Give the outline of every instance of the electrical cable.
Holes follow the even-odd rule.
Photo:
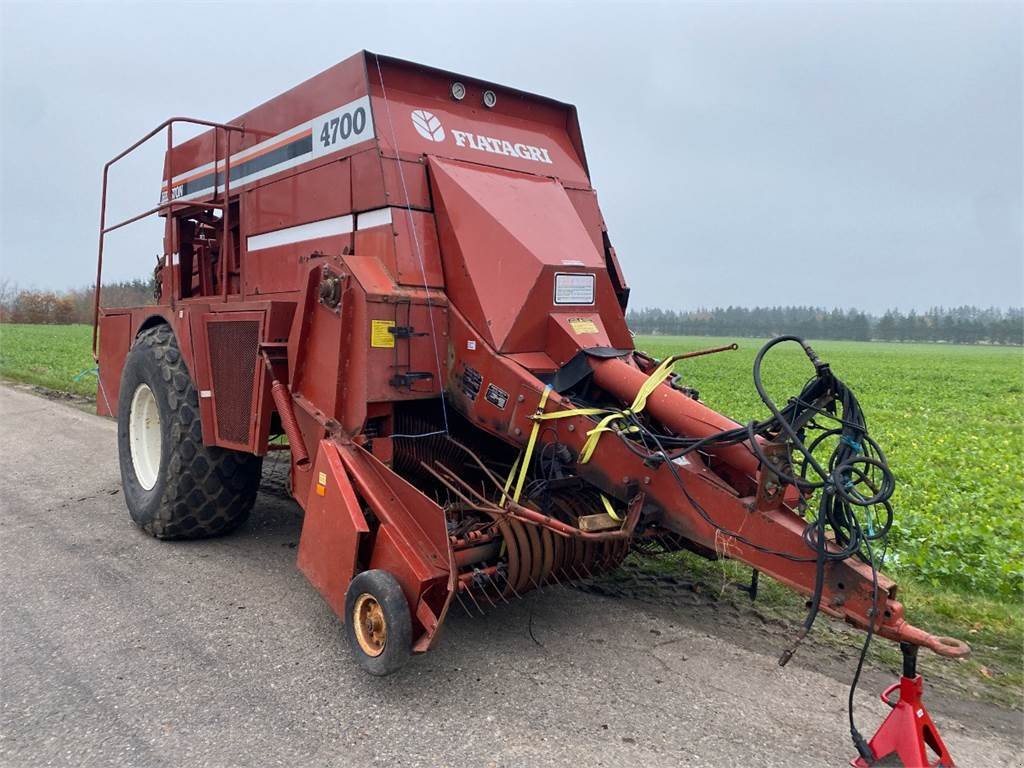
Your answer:
[[[890,500],[895,488],[895,479],[878,444],[869,436],[865,417],[855,396],[801,337],[786,335],[773,338],[760,349],[754,361],[753,376],[758,395],[771,414],[771,418],[694,440],[654,433],[635,412],[627,414],[635,429],[616,431],[623,443],[634,453],[648,460],[656,457],[664,460],[683,495],[704,521],[718,531],[755,550],[795,562],[815,562],[815,584],[807,616],[795,642],[780,657],[780,666],[786,664],[817,618],[823,592],[826,564],[856,556],[870,566],[872,577],[872,602],[866,636],[849,692],[848,709],[851,737],[858,752],[868,760],[873,753],[855,726],[854,695],[874,632],[878,599],[878,571],[881,564],[876,562],[870,542],[882,540],[884,559],[885,542],[894,518]],[[815,554],[813,558],[766,548],[717,523],[690,493],[678,470],[677,460],[698,449],[745,442],[764,467],[769,465],[781,481],[796,486],[804,494],[820,492],[817,514],[802,533],[806,544]],[[769,351],[783,342],[799,343],[815,369],[815,376],[806,383],[800,395],[791,399],[780,409],[766,391],[761,374],[762,363]],[[792,475],[771,463],[759,444],[759,438],[771,441],[782,439],[802,458],[800,473]],[[814,453],[831,437],[838,441],[823,467]],[[815,415],[833,420],[840,426],[826,430],[814,422]],[[807,428],[824,430],[808,445],[805,441]],[[651,442],[657,450],[652,456],[637,446],[636,433],[645,448]],[[881,525],[876,525],[876,510],[879,506],[886,512]],[[857,516],[856,508],[865,509],[866,531]],[[680,450],[666,451],[665,442],[674,443]],[[835,547],[830,547],[826,532],[832,531]],[[867,488],[871,495],[865,496],[858,489]],[[807,477],[810,470],[818,479]]]

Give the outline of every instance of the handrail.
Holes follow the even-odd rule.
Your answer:
[[[245,127],[193,118],[177,116],[167,119],[105,164],[103,169],[96,280],[94,293],[92,347],[93,358],[98,364],[98,331],[104,244],[105,234],[164,210],[180,207],[195,205],[224,209],[223,222],[225,234],[223,251],[230,256],[230,194],[231,132],[245,133]],[[168,200],[144,212],[110,226],[106,226],[106,210],[109,170],[116,163],[165,129],[167,130],[167,148]],[[214,184],[211,201],[194,200],[190,201],[172,200],[173,180],[173,124],[177,122],[205,126],[214,129],[214,146],[213,150]],[[217,178],[220,129],[226,132],[226,146],[224,164],[224,202],[215,202],[218,196]],[[223,297],[227,298],[228,263],[230,259],[226,257],[221,260],[224,265],[222,279]],[[174,272],[172,267],[170,271],[170,302],[174,301]],[[171,226],[169,217],[164,229]]]

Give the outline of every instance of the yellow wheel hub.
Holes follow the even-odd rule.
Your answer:
[[[378,656],[383,652],[387,638],[387,628],[382,607],[373,595],[364,593],[359,596],[354,605],[352,619],[357,640],[362,651],[369,656],[374,657]]]

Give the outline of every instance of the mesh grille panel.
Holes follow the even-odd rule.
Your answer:
[[[217,428],[220,439],[241,444],[249,444],[252,399],[258,352],[259,330],[259,321],[217,321],[208,323],[208,338]]]

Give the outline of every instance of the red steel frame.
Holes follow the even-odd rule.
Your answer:
[[[96,279],[94,292],[92,350],[94,360],[99,361],[98,336],[100,313],[101,289],[105,236],[113,231],[152,215],[165,211],[170,212],[175,208],[190,207],[200,204],[206,207],[223,209],[224,213],[224,228],[226,237],[230,239],[230,204],[216,202],[218,185],[214,185],[213,200],[199,203],[195,201],[177,201],[170,199],[148,210],[110,226],[106,226],[106,210],[109,172],[111,167],[166,128],[167,160],[168,168],[173,154],[173,126],[176,122],[210,127],[214,130],[214,147],[213,156],[215,179],[219,160],[218,148],[220,132],[224,131],[226,138],[226,147],[224,169],[224,201],[230,201],[230,132],[244,133],[245,129],[239,126],[214,122],[195,118],[177,116],[167,119],[105,164],[103,168]],[[170,299],[172,308],[174,303],[173,279],[174,275],[171,269],[171,284]],[[165,226],[165,231],[170,232],[171,220],[168,216]],[[226,301],[228,280],[222,280]],[[228,265],[228,260],[223,260],[224,270]]]
[[[178,117],[166,121],[104,165],[92,352],[101,365],[100,388],[113,386],[133,337],[152,321],[171,324],[198,390],[205,443],[264,453],[272,417],[278,418],[292,448],[292,494],[305,510],[297,564],[334,610],[342,614],[347,583],[362,568],[385,568],[400,580],[415,625],[414,651],[429,649],[453,599],[471,594],[475,575],[466,560],[482,540],[448,536],[444,508],[393,468],[402,445],[396,422],[417,401],[439,402],[444,409],[443,433],[456,415],[489,439],[525,453],[554,439],[579,457],[596,418],[583,412],[562,417],[550,431],[534,428],[543,415],[576,407],[549,383],[560,373],[579,364],[608,403],[629,404],[650,376],[654,364],[635,351],[623,317],[628,291],[592,188],[573,106],[363,52],[228,124]],[[614,436],[605,436],[577,476],[625,513],[620,529],[585,531],[510,499],[507,483],[498,503],[439,464],[426,469],[467,507],[493,516],[512,556],[534,568],[504,591],[515,594],[537,575],[619,561],[635,536],[666,533],[707,554],[740,559],[804,594],[812,593],[814,561],[795,562],[749,546],[724,531],[735,531],[775,552],[810,555],[792,497],[765,493],[765,479],[774,477],[743,444],[722,448],[676,471],[649,464]],[[153,213],[165,213],[167,300],[156,307],[100,310],[104,235]],[[894,583],[880,574],[876,593],[868,566],[852,559],[828,563],[820,609],[890,639],[929,647],[941,656],[965,656],[966,644],[928,634],[906,622]],[[175,212],[187,208],[221,208],[224,237],[218,295],[178,299],[174,264]],[[114,225],[105,225],[109,168],[166,127],[166,202]],[[210,348],[205,331],[207,320],[249,322],[264,315],[252,392],[219,392],[210,383],[220,350]],[[647,414],[678,435],[700,436],[735,427],[735,423],[665,383],[648,397]],[[291,141],[297,162],[239,184],[239,294],[231,291],[231,134],[238,133],[243,164]],[[235,396],[253,403],[249,446],[219,442],[213,423],[221,400]],[[174,179],[198,168],[212,149],[213,189],[209,199],[174,200]],[[335,152],[326,125],[355,125],[358,110],[370,132]],[[448,96],[455,79],[476,97],[494,87],[498,106],[480,108]],[[559,280],[566,275],[592,285],[589,301],[559,301]],[[205,126],[212,130],[175,148],[171,135],[175,121]],[[715,518],[714,526],[695,512],[697,502]]]

